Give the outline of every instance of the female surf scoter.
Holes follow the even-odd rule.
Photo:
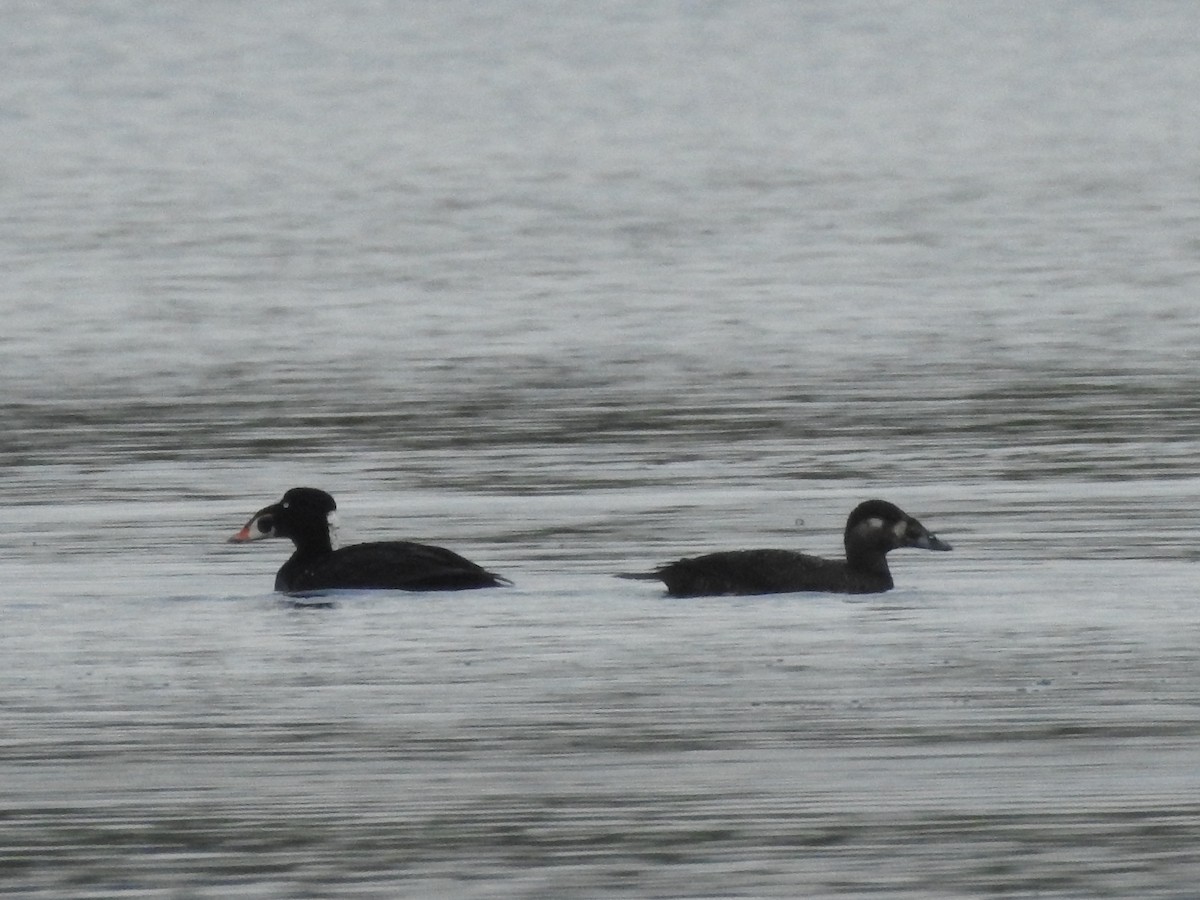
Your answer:
[[[335,589],[396,589],[417,591],[458,590],[499,586],[510,583],[451,551],[438,547],[403,541],[365,543],[334,549],[333,538],[336,505],[332,496],[318,489],[299,487],[287,491],[281,501],[258,511],[229,542],[240,543],[274,537],[290,538],[296,550],[276,575],[275,591],[302,592]]]
[[[874,593],[890,590],[894,585],[885,557],[890,550],[905,546],[946,552],[952,548],[893,504],[880,500],[869,500],[856,507],[849,516],[844,534],[846,561],[832,560],[787,550],[768,549],[717,552],[669,563],[650,573],[628,573],[620,577],[663,581],[672,596],[748,595],[793,592]]]

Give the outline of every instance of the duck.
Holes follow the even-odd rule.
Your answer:
[[[620,577],[664,582],[669,596],[686,597],[812,592],[851,594],[881,593],[894,587],[886,556],[893,549],[909,547],[935,551],[950,551],[952,547],[894,504],[875,498],[861,503],[849,514],[844,533],[846,560],[830,559],[782,549],[760,549],[721,551],[678,560],[661,566],[649,573],[621,573]]]
[[[288,538],[294,543],[295,551],[277,572],[274,588],[278,592],[299,593],[344,589],[389,589],[415,591],[445,591],[497,587],[512,583],[445,548],[406,541],[387,541],[356,544],[336,549],[337,506],[333,496],[322,490],[309,487],[296,487],[287,491],[280,501],[257,511],[236,534],[229,538],[230,543],[242,544],[267,538]]]

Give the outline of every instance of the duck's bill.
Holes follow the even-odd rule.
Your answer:
[[[933,534],[926,534],[913,546],[923,549],[937,551],[948,551],[952,550],[952,546],[948,543],[943,541]]]
[[[228,543],[243,543],[273,537],[274,533],[274,520],[272,507],[258,512],[235,534],[228,539]]]
[[[249,523],[228,539],[228,543],[245,543],[256,539],[256,537],[251,531]]]

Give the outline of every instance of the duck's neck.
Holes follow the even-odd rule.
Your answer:
[[[302,572],[315,560],[332,552],[331,542],[327,534],[323,540],[318,539],[301,542],[297,540],[294,552],[277,573],[275,587],[276,591],[286,591],[292,589],[296,577]]]
[[[887,562],[886,550],[874,546],[864,545],[860,542],[852,541],[847,541],[845,547],[848,566],[853,570],[865,572],[887,579],[890,586],[892,580]]]
[[[324,555],[332,552],[333,547],[330,529],[326,527],[316,527],[307,529],[293,535],[292,539],[296,549],[292,558],[308,558]]]

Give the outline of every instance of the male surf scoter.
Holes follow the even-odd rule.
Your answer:
[[[885,557],[890,550],[905,546],[946,552],[952,548],[893,504],[880,500],[869,500],[856,507],[850,515],[844,533],[846,560],[832,560],[787,550],[770,549],[717,552],[669,563],[650,573],[627,573],[620,577],[663,581],[671,596],[749,595],[792,592],[875,593],[890,590],[894,584]]]
[[[499,586],[510,583],[451,551],[438,547],[403,541],[362,543],[335,550],[333,542],[336,504],[332,496],[319,489],[300,487],[286,491],[281,501],[258,511],[229,542],[240,543],[274,537],[290,538],[296,550],[276,575],[275,591],[302,592],[336,589],[394,589],[418,591],[457,590]]]

